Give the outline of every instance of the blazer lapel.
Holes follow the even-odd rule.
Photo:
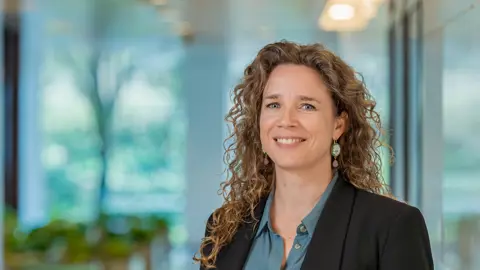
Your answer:
[[[350,183],[346,182],[345,178],[340,175],[326,203],[322,213],[318,221],[301,268],[303,270],[315,270],[320,268],[325,269],[340,269],[344,245],[355,196],[355,189]]]
[[[217,270],[242,270],[245,263],[249,254],[255,233],[258,228],[253,221],[245,223],[241,225],[234,237],[233,241],[220,252],[217,261]],[[263,214],[264,209],[268,196],[262,198],[259,203],[255,209],[255,216],[256,220],[260,220]]]

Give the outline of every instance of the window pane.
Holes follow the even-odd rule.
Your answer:
[[[41,107],[41,129],[43,141],[41,152],[42,163],[45,175],[47,196],[48,214],[50,218],[63,218],[84,221],[94,219],[94,199],[97,192],[98,178],[100,174],[99,146],[100,142],[97,131],[93,110],[88,98],[83,91],[82,74],[78,74],[76,64],[72,63],[69,52],[56,52],[46,53],[43,77]],[[73,53],[80,54],[75,49]],[[79,57],[85,57],[81,53]]]
[[[22,156],[22,163],[27,169],[36,168],[22,187],[22,194],[30,194],[28,183],[36,183],[38,197],[25,196],[22,207],[27,215],[42,211],[43,222],[61,217],[72,221],[93,221],[101,209],[108,214],[125,214],[132,215],[153,214],[168,217],[172,223],[172,239],[178,243],[185,239],[183,215],[185,200],[185,172],[186,110],[184,94],[180,90],[178,67],[183,59],[183,48],[180,37],[174,32],[174,27],[165,20],[154,6],[138,1],[82,1],[68,4],[55,0],[48,0],[23,15],[22,41],[25,59],[22,72],[26,92],[39,93],[38,97],[26,95],[22,108],[30,108],[29,104],[37,104],[31,109],[25,109],[23,124],[34,131],[22,136],[38,140],[39,149],[34,149]],[[42,160],[37,164],[31,164],[32,160]]]
[[[480,84],[478,75],[480,71],[480,32],[472,30],[480,28],[480,10],[472,9],[460,18],[447,25],[444,34],[445,41],[443,82],[444,152],[443,207],[444,237],[444,260],[449,269],[480,269],[480,219],[480,122],[478,111],[478,104],[480,104]]]
[[[369,23],[365,30],[357,32],[338,32],[338,48],[336,48],[337,53],[350,65],[354,67],[356,71],[362,75],[367,87],[377,102],[376,109],[379,113],[382,122],[383,134],[381,141],[389,144],[387,131],[391,129],[389,126],[390,98],[388,74],[389,70],[388,47],[388,30],[389,26],[388,19],[388,4],[383,4],[379,7],[375,16]],[[390,184],[390,153],[386,147],[382,147],[381,157],[382,163],[382,173],[386,183]]]

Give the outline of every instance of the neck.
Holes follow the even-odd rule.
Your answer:
[[[275,177],[276,175],[275,186],[274,201],[273,201],[275,212],[290,216],[295,216],[299,219],[303,219],[313,208],[329,184],[333,177],[333,171],[330,163],[325,162],[314,167],[304,170],[293,171],[280,168],[275,168]]]

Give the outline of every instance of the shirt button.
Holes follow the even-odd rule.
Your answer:
[[[303,225],[301,225],[299,229],[300,229],[300,232],[305,233],[307,230],[305,226]]]
[[[294,245],[294,248],[298,250],[299,249],[301,248],[301,245],[297,243]]]

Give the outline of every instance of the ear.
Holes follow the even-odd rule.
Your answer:
[[[337,140],[344,134],[347,129],[348,121],[348,115],[344,110],[340,115],[335,118],[335,124],[332,138],[333,140]]]

